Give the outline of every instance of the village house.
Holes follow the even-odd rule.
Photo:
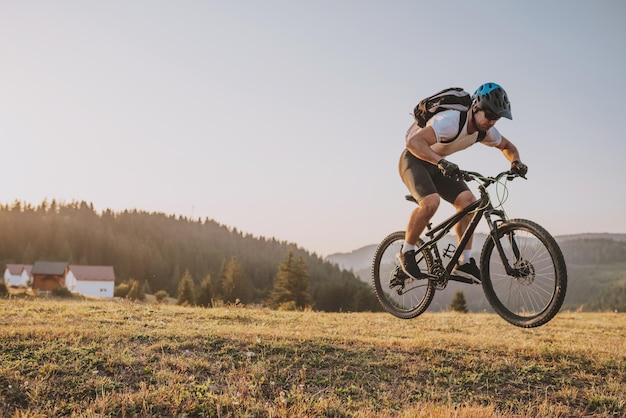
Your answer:
[[[31,272],[32,268],[32,265],[18,264],[7,264],[4,274],[4,283],[9,287],[22,288],[26,288],[32,284],[32,276]]]
[[[51,291],[58,287],[65,287],[65,277],[68,271],[68,262],[35,261],[31,271],[33,279],[32,289],[36,291]]]
[[[86,296],[91,296],[107,298],[112,298],[114,294],[115,275],[113,266],[99,266],[77,265],[70,265],[65,282],[67,288],[73,293],[79,293]]]
[[[34,265],[16,264],[7,264],[4,274],[5,285],[15,287],[26,287],[31,286],[34,291],[50,291],[57,287],[66,287],[70,292],[88,296],[107,298],[114,298],[115,275],[113,266],[103,266],[71,265],[65,262],[36,261]]]

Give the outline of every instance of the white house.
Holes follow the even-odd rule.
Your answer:
[[[114,294],[115,274],[112,266],[99,266],[77,265],[70,265],[65,280],[66,287],[73,293],[79,293],[85,296],[90,296],[106,298],[112,298]]]
[[[32,282],[32,276],[31,272],[32,268],[32,265],[18,264],[7,264],[4,274],[4,280],[5,284],[9,287],[28,287]]]

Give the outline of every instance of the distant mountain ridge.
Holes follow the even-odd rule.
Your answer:
[[[564,235],[555,237],[563,252],[568,270],[568,289],[564,309],[578,309],[582,307],[592,310],[615,310],[626,313],[626,234],[600,233],[586,233],[582,234]],[[327,256],[325,260],[345,270],[352,272],[364,282],[371,285],[371,264],[378,244],[371,244],[348,253],[338,253]],[[430,310],[447,310],[454,294],[458,290],[463,291],[470,311],[492,311],[480,286],[450,282],[446,289],[437,293]],[[474,241],[473,255],[478,261],[486,234],[475,234]],[[440,248],[444,248],[449,244],[456,245],[456,236],[448,235],[442,239]]]
[[[324,257],[326,261],[336,264],[339,268],[356,271],[367,267],[371,267],[371,263],[378,244],[371,244],[347,253],[335,253]],[[573,240],[592,239],[605,239],[622,242],[626,240],[626,234],[602,233],[584,233],[578,234],[556,236],[555,238],[559,243]],[[477,233],[474,236],[474,253],[477,258],[487,234]],[[443,238],[442,243],[456,245],[456,237],[451,234]]]
[[[337,253],[324,257],[326,261],[336,264],[340,268],[347,270],[353,270],[356,274],[356,272],[365,268],[370,268],[378,244],[372,244],[360,248],[352,252],[346,253]],[[474,252],[478,251],[479,253],[487,234],[476,233],[474,236]],[[440,248],[444,248],[449,244],[456,246],[456,237],[452,235],[448,235],[440,240]],[[478,257],[477,253],[474,257]]]
[[[569,240],[580,239],[607,239],[617,241],[626,241],[626,234],[606,233],[583,233],[581,234],[565,235],[557,236],[555,237],[558,242],[561,242]]]

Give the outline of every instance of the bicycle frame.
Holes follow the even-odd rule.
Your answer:
[[[462,277],[451,275],[452,271],[465,247],[474,233],[482,216],[484,216],[490,230],[490,237],[497,237],[496,231],[498,222],[504,222],[506,219],[504,211],[494,209],[489,195],[485,188],[490,184],[496,181],[496,179],[486,179],[483,183],[479,185],[480,198],[471,204],[434,227],[429,223],[425,235],[431,238],[415,251],[418,253],[425,249],[430,250],[434,256],[434,261],[438,266],[443,268],[443,271],[434,270],[439,274],[424,273],[428,278],[436,280],[451,280],[473,284],[480,284],[480,281],[473,280]],[[445,267],[437,243],[445,236],[466,216],[473,213],[473,215],[469,224],[456,248],[455,252],[450,256],[450,260]],[[510,266],[498,239],[494,239],[500,255],[506,268],[509,273],[513,270]],[[491,219],[492,214],[501,218],[495,221]],[[444,250],[444,257],[449,255]]]

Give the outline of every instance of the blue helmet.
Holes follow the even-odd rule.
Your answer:
[[[489,110],[499,116],[512,120],[511,107],[507,94],[501,86],[492,82],[491,82],[480,85],[473,95],[473,103],[477,104],[479,109],[484,110]]]

